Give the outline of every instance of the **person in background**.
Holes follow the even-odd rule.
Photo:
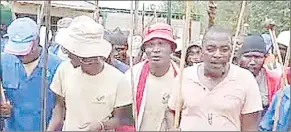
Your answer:
[[[1,103],[1,112],[4,104],[5,105],[12,109],[10,118],[7,119],[7,125],[5,130],[10,131],[42,131],[40,127],[41,125],[41,111],[43,110],[41,106],[42,94],[41,95],[42,83],[42,79],[47,79],[47,87],[49,87],[54,76],[57,68],[62,61],[56,56],[50,53],[48,55],[48,61],[47,74],[46,78],[42,78],[42,71],[44,67],[43,61],[45,56],[42,53],[43,48],[40,44],[39,31],[37,24],[31,19],[25,17],[14,20],[8,28],[7,34],[9,39],[5,46],[4,51],[1,55],[1,62],[3,77],[2,75],[3,82],[2,80],[3,87],[5,91],[5,95],[10,103]],[[51,118],[53,106],[55,105],[55,96],[51,90],[47,90],[46,110],[46,122],[48,123],[49,119]]]
[[[60,43],[62,40],[64,35],[65,35],[64,33],[66,29],[71,23],[73,19],[71,18],[66,17],[61,19],[57,22],[57,32],[54,38],[53,44],[50,46],[49,51],[50,52],[56,55],[62,60],[66,60],[68,59],[67,55],[65,51],[60,44]]]
[[[104,39],[104,27],[96,22],[91,18],[87,16],[79,16],[75,17],[65,33],[64,38],[60,43],[66,51],[70,60],[71,61],[63,61],[57,70],[54,78],[50,87],[57,97],[53,115],[48,126],[47,131],[57,131],[63,125],[63,131],[94,131],[113,130],[122,125],[126,125],[130,117],[125,114],[132,109],[132,95],[129,83],[125,78],[124,74],[112,66],[106,63],[103,59],[108,57],[112,49],[111,44]]]
[[[280,76],[275,76],[264,67],[263,66],[266,56],[267,53],[266,48],[266,44],[262,36],[258,35],[253,35],[245,38],[244,42],[242,46],[239,50],[239,66],[248,70],[254,75],[259,85],[260,92],[261,94],[262,102],[264,110],[262,114],[263,116],[269,106],[269,104],[271,101],[273,96],[280,87],[280,80],[281,82]]]
[[[226,29],[219,26],[214,25],[207,30],[202,41],[202,46],[203,62],[187,68],[183,70],[183,80],[181,86],[179,83],[178,77],[171,85],[173,89],[171,93],[168,105],[169,110],[167,112],[168,127],[173,126],[174,118],[174,114],[179,114],[174,111],[178,102],[181,103],[181,111],[180,127],[181,131],[257,131],[260,117],[261,117],[260,112],[262,109],[262,103],[259,90],[258,85],[253,75],[249,71],[232,64],[229,62],[232,50],[232,34],[231,30]],[[179,84],[181,87],[181,100],[177,100],[178,96]]]
[[[126,32],[121,31],[119,27],[118,27],[112,32],[110,39],[110,43],[113,44],[112,55],[114,58],[128,65],[129,65],[129,60],[127,54],[128,46],[128,42],[127,42],[129,34],[128,36]]]
[[[278,103],[282,103],[280,104],[279,113],[280,114],[278,117],[278,124],[276,130],[277,131],[289,131],[291,130],[290,123],[290,85],[284,87],[283,91],[279,91],[275,94],[269,107],[267,111],[261,121],[260,124],[259,130],[262,131],[272,131],[274,123],[274,116],[276,111],[276,107]],[[280,92],[283,92],[282,102],[279,102],[280,94]]]
[[[193,66],[194,64],[201,63],[202,61],[202,52],[201,41],[193,41],[195,42],[190,42],[190,43],[187,49],[186,54],[185,63],[186,61],[186,66]]]
[[[289,56],[289,61],[287,62],[290,62],[290,54],[288,55],[287,54],[287,50],[290,45],[290,30],[288,31],[283,31],[279,34],[277,38],[277,42],[279,46],[279,50],[280,50],[283,62],[284,64],[285,62],[285,60],[286,56]],[[287,69],[285,69],[287,74],[287,76],[286,74],[288,84],[290,84],[290,63],[287,65]]]
[[[129,66],[124,63],[121,61],[119,60],[124,60],[124,52],[126,52],[127,48],[126,44],[125,46],[127,39],[127,37],[121,33],[117,32],[110,33],[106,32],[105,33],[105,37],[104,35],[105,40],[106,40],[112,44],[112,50],[109,56],[106,60],[106,62],[118,69],[120,71],[124,73],[129,69]]]

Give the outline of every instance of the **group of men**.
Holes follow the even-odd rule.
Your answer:
[[[271,131],[274,123],[274,118],[275,107],[281,97],[278,91],[281,87],[281,81],[282,73],[278,75],[265,67],[265,60],[269,50],[266,46],[266,42],[262,35],[252,35],[245,38],[243,45],[239,51],[238,65],[231,64],[230,60],[232,52],[232,31],[219,26],[213,26],[207,29],[201,40],[189,43],[185,60],[186,64],[181,81],[179,81],[180,69],[173,56],[177,48],[177,42],[174,38],[173,29],[170,25],[163,23],[157,23],[145,28],[139,50],[147,57],[135,56],[135,64],[132,68],[128,66],[128,56],[126,55],[128,36],[120,31],[112,32],[105,31],[104,27],[96,22],[92,18],[85,16],[79,16],[74,18],[64,18],[58,22],[59,28],[52,44],[49,49],[47,75],[48,88],[47,92],[46,121],[48,131],[100,131],[104,130],[129,131],[166,131],[170,130],[191,131]],[[11,131],[40,131],[41,121],[41,84],[44,53],[43,48],[39,43],[39,30],[37,24],[29,18],[18,18],[11,23],[7,30],[8,39],[1,54],[2,85],[5,91],[6,103],[1,99],[1,116],[10,115],[5,120],[4,130]],[[284,95],[281,103],[278,130],[290,130],[290,84],[283,89]],[[286,52],[290,39],[290,32],[286,31],[289,35],[281,36],[278,40]],[[173,126],[175,114],[180,114],[179,129]],[[181,106],[181,111],[175,111],[177,106]],[[181,85],[181,94],[177,93]]]

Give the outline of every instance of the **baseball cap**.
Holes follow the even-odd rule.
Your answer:
[[[33,45],[32,41],[36,39],[38,34],[39,34],[38,26],[37,26],[36,22],[29,18],[25,17],[26,18],[19,18],[12,22],[10,26],[8,28],[7,33],[8,37],[8,41],[6,45],[5,44],[4,52],[16,55],[27,55],[31,50]]]

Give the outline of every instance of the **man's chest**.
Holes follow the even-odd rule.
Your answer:
[[[224,113],[240,113],[244,103],[245,93],[244,89],[242,87],[235,85],[234,86],[235,82],[230,82],[219,86],[210,91],[205,87],[201,85],[192,85],[191,88],[187,88],[189,89],[183,91],[183,95],[185,102],[186,107],[192,112],[215,111],[223,114]]]

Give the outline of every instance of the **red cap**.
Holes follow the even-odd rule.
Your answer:
[[[163,23],[157,23],[155,24],[154,24],[146,28],[145,29],[143,36],[143,38],[142,47],[143,47],[145,43],[155,38],[159,38],[167,40],[173,43],[175,45],[171,46],[173,47],[173,50],[175,50],[177,46],[175,41],[174,39],[173,30],[171,26],[167,24]]]

